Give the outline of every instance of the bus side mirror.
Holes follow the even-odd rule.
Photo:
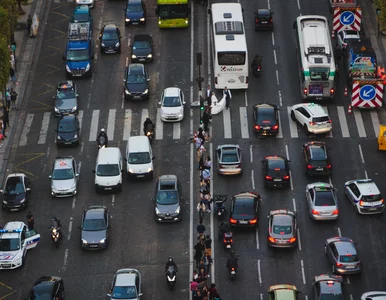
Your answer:
[[[211,12],[212,14],[210,7],[208,10],[208,14],[211,15]]]
[[[293,29],[296,29],[296,20],[293,24]]]

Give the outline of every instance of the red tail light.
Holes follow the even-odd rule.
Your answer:
[[[237,224],[237,220],[236,220],[232,218],[230,218],[230,223],[233,224]]]
[[[332,120],[331,119],[326,122],[328,123],[332,123]]]
[[[309,169],[312,169],[313,167],[313,166],[309,164],[310,165],[307,165],[308,170]]]
[[[273,130],[277,130],[279,126],[278,125],[274,125],[272,128]]]
[[[316,124],[315,122],[310,122],[308,123],[312,126]]]
[[[330,90],[330,94],[333,95],[334,95],[335,91],[334,88],[331,88]]]
[[[285,180],[289,180],[290,176],[286,175],[288,176],[284,176],[283,179]]]
[[[289,242],[292,243],[296,242],[296,237],[294,237],[290,239]]]
[[[270,22],[271,24],[273,21],[271,17]]]
[[[257,125],[255,125],[255,129],[258,130],[262,129],[261,128],[261,126]]]
[[[255,22],[256,24],[259,23],[258,19],[256,19]]]
[[[254,220],[250,220],[249,223],[252,224],[256,224],[257,223],[257,219],[252,219]]]
[[[308,90],[309,89],[305,88],[303,90],[304,95],[307,95],[308,94]]]
[[[331,169],[332,168],[331,164],[329,164],[325,167],[328,169]]]
[[[311,212],[313,215],[320,215],[320,212],[318,211],[313,209]]]
[[[339,214],[339,210],[335,210],[331,213],[334,215],[338,215]]]
[[[275,238],[271,237],[269,237],[268,240],[273,243],[277,242],[276,241]]]
[[[272,180],[272,177],[270,176],[265,176],[265,179],[268,180]]]
[[[336,267],[341,267],[343,265],[340,263],[336,263]]]

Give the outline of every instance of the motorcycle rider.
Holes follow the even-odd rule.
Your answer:
[[[222,222],[219,227],[218,236],[218,237],[220,241],[223,237],[225,233],[230,232],[230,228],[228,223],[226,222]]]
[[[145,123],[144,121],[143,127],[144,135],[147,135],[147,132],[151,132],[151,134],[154,130],[154,126],[155,127],[153,122],[152,122],[150,118],[146,118]]]
[[[172,257],[170,255],[167,262],[166,261],[165,269],[165,273],[168,271],[169,267],[172,267],[170,266],[174,267],[174,268],[176,272],[178,271],[177,266]]]
[[[262,59],[259,54],[255,54],[255,56],[252,62],[251,67],[253,70],[257,69],[257,68],[259,65],[261,69],[262,67]]]
[[[60,219],[56,218],[57,217],[52,217],[51,222],[51,226],[49,228],[51,232],[53,229],[57,229],[56,230],[59,234],[59,238],[62,239],[61,224]]]
[[[103,136],[105,139],[105,144],[107,148],[108,140],[107,133],[106,133],[104,128],[103,127],[97,137],[97,141],[99,145],[99,139]]]
[[[232,254],[228,257],[226,266],[230,272],[233,267],[236,271],[238,268],[238,259],[235,254],[235,253],[232,249],[231,253]]]

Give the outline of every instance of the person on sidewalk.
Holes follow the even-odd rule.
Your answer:
[[[6,92],[6,104],[7,108],[10,108],[11,100],[11,93],[9,89],[7,89]],[[12,92],[12,87],[11,90]]]
[[[212,118],[209,112],[209,108],[205,108],[203,115],[203,118],[204,130],[209,136],[209,123],[211,118]]]
[[[3,136],[6,137],[8,136],[5,135],[7,127],[11,127],[9,125],[9,115],[8,108],[4,106],[3,107]]]
[[[204,154],[206,151],[205,147],[202,144],[197,150],[197,156],[198,166],[198,170],[202,170],[204,165],[204,159],[203,161],[204,155]]]
[[[3,134],[3,125],[4,127],[3,122],[3,117],[0,117],[0,139],[3,140],[5,138]]]
[[[31,211],[29,211],[27,215],[27,221],[28,229],[30,230],[34,230],[34,217]]]
[[[224,87],[223,93],[226,97],[226,109],[230,108],[229,107],[231,98],[232,98],[231,92],[225,85],[225,89]]]
[[[29,37],[31,34],[32,18],[32,17],[29,13],[27,21],[27,31]]]
[[[17,108],[16,103],[18,94],[11,88],[10,97],[11,102],[12,106],[11,104],[11,109],[15,109],[16,110]]]
[[[0,117],[1,129],[1,133],[3,138],[4,138],[8,137],[5,135],[6,126],[7,127],[4,120],[4,116],[2,116]]]
[[[206,230],[206,228],[204,224],[203,226],[203,221],[201,220],[199,220],[199,224],[198,224],[196,229],[198,234],[198,236],[200,236],[204,234]]]
[[[14,68],[11,67],[10,70],[10,76],[12,83],[16,83],[17,85],[17,79],[16,74]]]

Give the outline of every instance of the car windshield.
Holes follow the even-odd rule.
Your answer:
[[[131,164],[146,164],[151,162],[150,153],[148,152],[139,152],[135,153],[129,153],[128,162]]]
[[[62,99],[70,99],[75,98],[75,91],[72,89],[58,89],[56,98],[61,100]]]
[[[127,8],[127,12],[142,12],[143,10],[142,5],[140,4],[128,4]]]
[[[68,50],[67,53],[67,61],[80,61],[89,60],[89,54],[88,50],[84,49],[82,50]]]
[[[150,42],[148,41],[135,41],[133,45],[133,49],[135,50],[136,49],[150,49],[151,47]]]
[[[53,170],[52,179],[57,180],[64,180],[73,179],[74,177],[74,173],[72,168],[66,168],[62,169],[55,169]]]
[[[342,294],[322,294],[319,299],[322,300],[342,300],[344,299]]]
[[[75,23],[80,22],[89,22],[90,20],[89,14],[85,13],[80,13],[82,14],[74,14],[74,21]]]
[[[118,40],[118,34],[116,30],[114,31],[104,31],[102,37],[103,40]]]
[[[376,202],[382,200],[382,196],[378,194],[379,195],[370,195],[362,196],[362,200],[365,202]]]
[[[344,263],[348,263],[360,261],[359,260],[357,255],[341,255],[339,261]]]
[[[234,205],[233,210],[233,214],[238,215],[248,215],[254,212],[254,207],[253,200],[251,199],[241,199],[237,198]]]
[[[270,11],[269,10],[265,10],[261,9],[263,10],[258,10],[258,15],[261,16],[268,17],[270,15]]]
[[[70,133],[76,131],[76,126],[75,122],[60,122],[58,128],[58,132],[63,133]]]
[[[164,97],[163,104],[164,107],[177,107],[181,106],[181,101],[179,97],[177,96],[173,97]]]
[[[106,229],[106,225],[104,219],[85,219],[83,223],[83,225],[82,229],[86,231],[99,231],[104,230]]]
[[[319,147],[316,147],[312,148],[312,160],[315,161],[321,161],[321,160],[325,161],[327,157],[326,154],[326,153],[323,148]]]
[[[18,238],[6,239],[2,238],[4,239],[0,239],[0,251],[4,252],[5,251],[15,251],[20,249],[20,241]]]
[[[131,84],[143,84],[147,81],[144,75],[142,74],[130,74],[129,76],[128,74],[127,82]]]
[[[333,192],[330,190],[326,190],[328,191],[317,191],[316,193],[315,206],[334,206],[335,204]]]
[[[118,164],[99,164],[97,167],[96,174],[99,176],[117,176],[120,174],[120,170]]]
[[[112,298],[115,299],[136,299],[137,297],[137,292],[135,286],[115,286],[112,293]]]
[[[276,124],[276,118],[274,108],[258,108],[258,112],[256,121],[257,125],[267,125]]]
[[[157,192],[157,202],[158,204],[167,205],[177,204],[178,202],[178,195],[177,191],[168,191],[162,190]]]
[[[292,226],[274,225],[272,231],[274,232],[272,233],[283,235],[287,235],[291,233],[292,233]]]
[[[24,187],[20,177],[14,177],[8,179],[6,184],[5,191],[6,194],[15,195],[22,193],[24,193]]]
[[[189,11],[188,6],[188,4],[167,4],[165,5],[158,5],[158,14],[160,19],[181,19],[188,18]]]

